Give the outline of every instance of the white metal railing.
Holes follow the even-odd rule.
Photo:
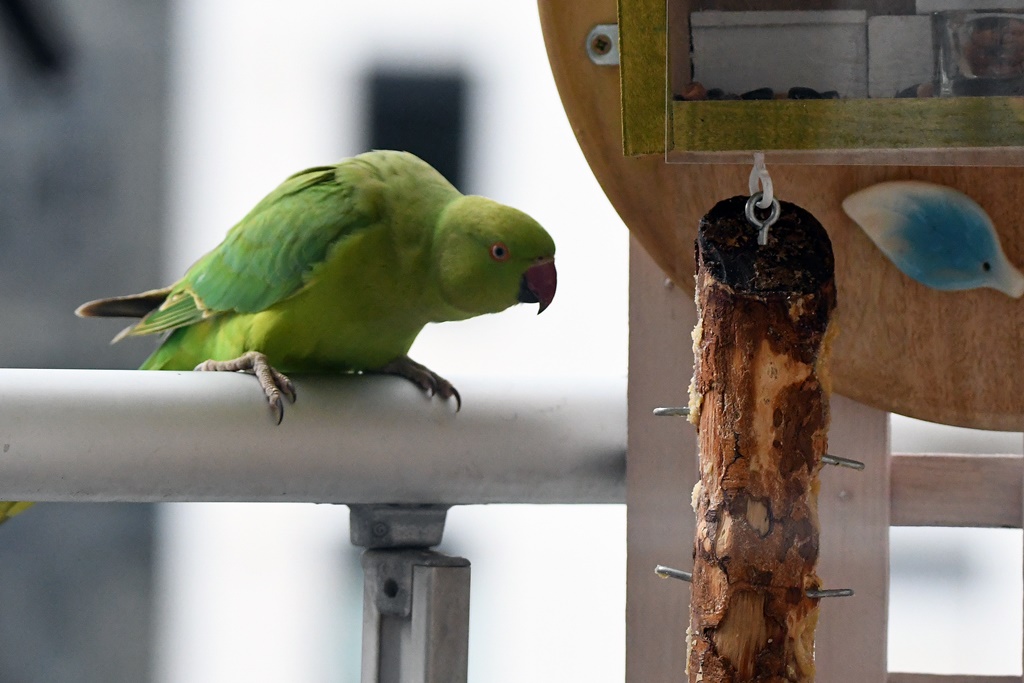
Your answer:
[[[626,381],[508,379],[504,381],[459,380],[457,384],[465,401],[457,415],[453,403],[428,398],[403,378],[381,377],[296,378],[298,401],[287,407],[282,425],[275,425],[253,378],[241,374],[170,372],[0,369],[0,499],[51,501],[286,501],[340,503],[474,504],[479,503],[622,503],[625,499]]]

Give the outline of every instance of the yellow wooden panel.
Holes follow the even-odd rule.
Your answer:
[[[628,155],[663,152],[665,148],[666,124],[666,0],[620,0],[618,7],[621,91],[630,95],[622,100],[622,118],[623,152]]]
[[[672,106],[673,152],[698,152],[744,150],[842,150],[942,148],[1024,147],[1024,98],[1010,97],[934,98],[729,101],[677,101]]]

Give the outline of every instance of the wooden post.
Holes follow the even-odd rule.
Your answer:
[[[757,246],[757,229],[744,218],[745,196],[719,202],[701,221],[697,241],[697,300],[699,320],[694,332],[695,371],[690,400],[691,418],[699,428],[700,480],[692,497],[697,518],[687,664],[690,683],[803,682],[814,681],[814,638],[818,600],[807,596],[807,591],[820,588],[815,570],[818,554],[817,491],[821,457],[826,453],[829,419],[827,375],[822,362],[828,356],[829,320],[835,306],[834,263],[830,240],[818,220],[799,207],[782,201],[780,219],[770,230],[767,246]]]
[[[819,573],[830,587],[848,587],[856,590],[855,597],[828,601],[821,611],[815,638],[815,668],[820,681],[854,681],[868,683],[884,683],[887,679],[887,671],[890,507],[904,507],[891,496],[890,485],[889,414],[833,393],[830,402],[829,452],[863,461],[867,467],[862,472],[833,466],[823,472],[818,502],[820,527],[824,532],[820,540]],[[941,501],[956,498],[962,484],[959,480],[948,494],[931,494],[931,500]],[[843,327],[843,310],[841,306],[837,323]]]
[[[682,419],[653,416],[653,407],[679,405],[692,375],[693,359],[688,348],[681,348],[697,321],[692,295],[673,285],[632,237],[630,241],[630,276],[627,495],[627,614],[626,680],[630,683],[679,683],[685,666],[685,640],[671,635],[684,633],[689,613],[689,594],[684,583],[659,579],[653,569],[660,564],[690,569],[690,540],[694,535],[694,518],[688,513],[689,495],[697,480],[697,438],[692,426]]]

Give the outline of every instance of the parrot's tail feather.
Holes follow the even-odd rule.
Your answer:
[[[0,501],[0,525],[12,517],[22,512],[32,506],[34,503],[28,502]]]
[[[116,336],[111,339],[110,344],[113,345],[130,335],[135,328],[137,326],[133,324],[126,327],[119,332]]]
[[[76,309],[75,314],[81,317],[123,317],[142,318],[162,304],[170,292],[170,287],[152,290],[137,294],[96,300],[83,304]]]

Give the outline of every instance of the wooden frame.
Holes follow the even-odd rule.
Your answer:
[[[889,453],[888,413],[833,395],[830,451],[866,462],[863,473],[834,467],[823,473],[819,502],[821,541],[819,573],[827,587],[852,587],[858,592],[854,598],[832,600],[822,605],[816,645],[818,680],[875,683],[1003,683],[1022,680],[1017,676],[947,676],[886,672],[889,526],[1021,527],[1024,516],[1024,458],[1018,455],[906,455]],[[658,563],[689,569],[694,522],[689,496],[696,479],[696,436],[687,420],[653,417],[652,407],[684,402],[693,367],[689,335],[697,317],[689,294],[671,285],[634,240],[631,250],[630,297],[629,447],[627,466],[627,683],[656,683],[683,680],[689,590],[683,585],[658,580],[652,569]]]

